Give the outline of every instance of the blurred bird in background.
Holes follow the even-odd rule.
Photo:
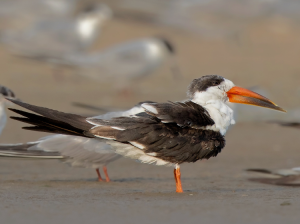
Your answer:
[[[155,0],[150,1],[136,0],[111,0],[115,5],[115,15],[117,18],[131,20],[154,25],[186,31],[192,34],[204,36],[208,38],[219,39],[229,38],[236,39],[251,19],[259,18],[268,15],[281,15],[285,17],[297,17],[300,5],[300,2],[296,0],[289,0],[285,1],[279,0],[248,0],[244,1],[236,0],[228,0],[224,1],[218,0],[171,0],[167,1]],[[215,14],[221,17],[221,22],[214,18]]]
[[[48,62],[54,62],[59,63],[59,61],[67,55],[75,54],[75,53],[87,51],[98,37],[105,22],[112,17],[112,12],[109,7],[104,4],[94,4],[89,6],[79,13],[79,15],[74,19],[69,17],[63,18],[56,18],[48,20],[42,20],[35,23],[30,27],[24,30],[18,31],[20,30],[9,30],[3,33],[1,40],[13,54],[20,56],[28,57],[39,60],[44,60]]]
[[[6,105],[11,104],[4,98],[7,97],[17,99],[15,96],[14,92],[10,89],[4,86],[0,85],[0,135],[3,130],[6,124],[7,120],[6,112],[5,111]]]
[[[65,57],[65,63],[71,66],[75,66],[79,74],[91,78],[101,81],[110,80],[117,80],[124,85],[124,82],[129,81],[132,79],[140,78],[148,75],[152,73],[165,63],[169,61],[170,68],[173,69],[172,72],[176,72],[178,68],[174,61],[175,54],[176,52],[175,47],[168,39],[159,37],[139,39],[126,42],[107,48],[96,53],[92,53],[72,54]],[[179,73],[173,74],[178,75]]]
[[[278,124],[282,126],[290,127],[298,129],[300,129],[300,122],[295,121],[291,122],[276,121],[272,121],[269,123],[274,123]]]
[[[53,18],[57,19],[59,18],[61,19],[72,16],[77,6],[78,0],[2,0],[0,3],[0,30],[24,30],[31,26],[35,23],[42,20],[52,20]]]
[[[122,157],[120,155],[115,153],[110,145],[103,142],[99,144],[99,141],[78,136],[62,135],[51,135],[42,138],[37,141],[17,144],[0,144],[0,156],[5,157],[24,158],[47,159],[59,159],[66,163],[70,164],[71,166],[78,167],[91,168],[96,169],[98,177],[98,181],[103,181],[99,169],[102,168],[104,172],[106,182],[109,182],[110,180],[107,170],[107,165],[112,162]],[[141,102],[132,108],[125,111],[111,112],[101,115],[95,116],[94,119],[110,119],[116,117],[126,117],[137,114],[143,111],[142,104],[145,103],[153,103],[150,101],[144,101],[146,102]]]
[[[247,169],[247,171],[252,172],[254,172],[266,175],[268,177],[253,178],[249,178],[250,182],[251,181],[268,184],[286,186],[296,186],[300,187],[300,167],[294,167],[296,168],[286,169],[271,170],[265,169]]]

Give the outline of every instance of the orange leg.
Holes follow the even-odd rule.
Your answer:
[[[98,177],[98,181],[103,181],[103,180],[100,173],[98,167],[96,170]]]
[[[177,164],[174,170],[174,174],[176,185],[176,192],[179,193],[183,193],[181,182],[180,178],[181,174],[180,172],[180,168]]]
[[[103,166],[103,170],[106,178],[106,182],[110,182],[110,179],[108,175],[107,168],[106,166]]]

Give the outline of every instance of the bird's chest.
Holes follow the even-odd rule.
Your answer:
[[[219,131],[224,136],[229,126],[236,123],[235,122],[233,116],[233,110],[224,103],[217,102],[213,102],[206,105],[205,108],[208,112],[213,120],[214,120],[215,124],[211,126],[207,126],[206,129],[210,130]]]
[[[156,152],[156,157],[172,163],[179,164],[186,162],[195,162],[202,159],[208,159],[217,155],[225,145],[225,140],[223,136],[218,132],[211,130],[203,130],[199,129],[185,128],[180,134],[173,138],[169,139],[164,145],[166,147],[161,147],[161,146],[153,148],[152,150]]]

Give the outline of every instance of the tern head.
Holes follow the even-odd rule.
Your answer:
[[[158,38],[163,44],[170,54],[175,54],[176,52],[175,48],[172,42],[169,42],[171,41],[163,37],[158,37]]]
[[[233,82],[221,76],[215,75],[208,75],[197,79],[194,79],[190,85],[187,92],[188,96],[192,100],[197,103],[204,104],[209,103],[210,100],[218,100],[226,102],[245,104],[263,107],[280,111],[285,112],[285,110],[279,107],[274,103],[265,97],[259,94],[249,90],[236,86],[235,86]]]
[[[171,41],[164,37],[159,36],[155,37],[161,42],[165,50],[163,51],[167,53],[167,56],[172,56],[170,57],[169,57],[170,69],[172,74],[175,79],[182,77],[181,69],[179,67],[176,58],[176,49],[174,45]]]
[[[77,22],[77,29],[81,38],[86,45],[87,43],[87,45],[96,38],[101,28],[101,26],[103,26],[106,21],[112,17],[112,12],[110,8],[104,4],[92,4],[94,5],[90,5],[83,10],[78,17]]]
[[[0,85],[0,94],[5,97],[15,98],[15,96],[14,92],[10,89],[4,86]]]
[[[97,3],[99,4],[91,4],[85,7],[80,14],[80,19],[85,20],[93,21],[97,21],[98,23],[109,19],[112,18],[113,13],[111,9],[106,5],[102,3]]]
[[[0,102],[9,102],[5,100],[6,97],[14,99],[17,99],[13,91],[10,89],[4,86],[0,85]]]

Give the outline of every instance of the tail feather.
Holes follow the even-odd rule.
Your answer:
[[[27,123],[35,126],[30,127],[24,127],[24,129],[29,130],[39,131],[60,134],[74,135],[78,136],[89,137],[95,137],[88,132],[93,126],[93,125],[87,122],[85,117],[78,115],[67,113],[65,113],[50,109],[36,106],[32,105],[12,99],[7,99],[18,105],[34,112],[40,115],[30,113],[20,110],[9,108],[12,111],[25,117],[11,117],[12,119]]]
[[[9,157],[26,158],[30,158],[49,159],[63,159],[64,157],[57,152],[49,152],[33,150],[29,149],[33,147],[39,142],[32,142],[34,143],[16,144],[0,144],[0,156],[5,157]]]
[[[11,119],[17,120],[22,122],[34,125],[36,125],[37,126],[23,127],[23,129],[28,130],[42,132],[51,133],[60,134],[73,135],[77,136],[77,133],[74,133],[74,134],[69,131],[65,131],[61,129],[58,132],[56,128],[46,127],[42,127],[40,122],[31,120],[27,118],[21,117],[11,117]],[[11,110],[15,112],[17,111],[13,110]]]

